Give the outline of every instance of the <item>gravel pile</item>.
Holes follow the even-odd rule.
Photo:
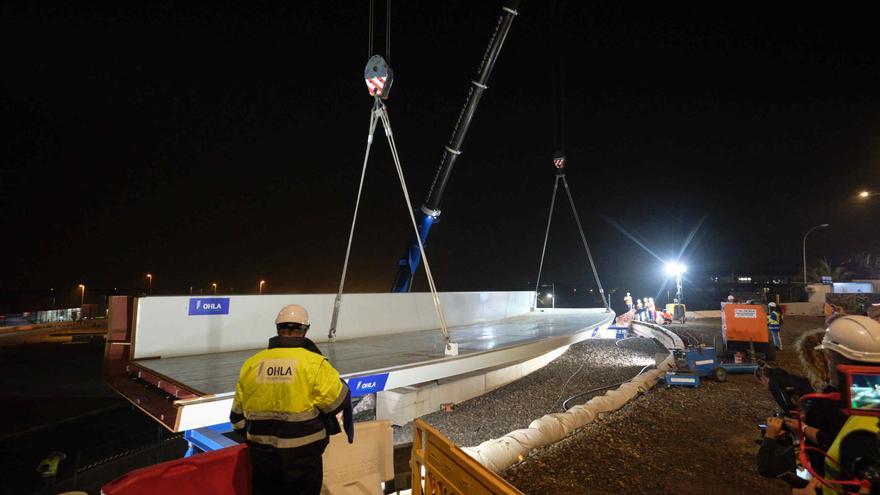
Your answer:
[[[562,401],[571,396],[584,391],[621,382],[630,379],[646,365],[654,363],[654,354],[666,351],[653,341],[644,339],[632,339],[616,343],[610,340],[588,340],[571,346],[568,351],[546,366],[521,379],[486,394],[456,405],[453,412],[445,413],[440,411],[421,417],[458,445],[474,446],[486,440],[501,436],[516,429],[528,427],[529,423],[545,414],[562,411]],[[412,442],[412,428],[410,424],[403,427],[395,427],[394,438],[395,444]],[[586,402],[593,395],[587,395],[569,403],[573,405]]]
[[[556,444],[534,451],[522,462],[501,474],[526,494],[574,493],[605,494],[633,493],[638,494],[782,494],[790,493],[783,482],[761,478],[756,472],[755,457],[759,432],[756,426],[777,409],[767,390],[749,375],[731,375],[724,384],[705,380],[699,389],[657,387],[604,419],[590,424]],[[789,343],[802,333],[821,326],[821,318],[792,318],[786,318],[783,337]],[[686,330],[708,343],[714,335],[720,335],[720,319],[688,321]],[[777,356],[780,364],[794,373],[800,372],[794,352],[788,347]]]

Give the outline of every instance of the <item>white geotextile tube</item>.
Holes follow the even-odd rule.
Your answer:
[[[684,349],[685,345],[681,338],[675,333],[670,330],[659,325],[646,322],[632,321],[631,328],[635,334],[645,338],[653,338],[657,340],[668,349]]]
[[[584,404],[574,406],[565,412],[548,414],[533,421],[528,428],[515,430],[501,437],[486,441],[474,447],[463,447],[463,451],[494,472],[499,472],[521,460],[533,449],[545,446],[560,440],[571,432],[588,424],[620,408],[634,398],[652,388],[665,373],[673,367],[674,361],[670,354],[657,368],[644,373],[615,389],[594,397]]]

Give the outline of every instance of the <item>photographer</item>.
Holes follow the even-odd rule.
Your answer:
[[[767,432],[763,437],[757,457],[758,472],[765,477],[782,479],[794,487],[807,483],[794,475],[797,469],[797,444],[801,435],[806,436],[806,445],[827,451],[846,419],[837,402],[825,400],[809,400],[804,403],[805,417],[803,425],[796,419],[799,399],[804,395],[817,391],[834,392],[834,388],[828,388],[829,382],[828,364],[823,351],[815,349],[823,341],[825,330],[802,335],[795,346],[807,378],[789,373],[786,370],[762,363],[754,375],[768,390],[782,411],[767,420]],[[812,469],[821,476],[825,467],[825,459],[821,452],[809,451],[808,456]]]
[[[829,495],[843,491],[847,493],[865,493],[880,494],[880,457],[877,446],[877,435],[880,431],[877,414],[878,409],[866,405],[863,410],[850,409],[841,427],[833,433],[834,437],[829,446],[824,464],[824,479],[832,482],[833,488],[822,486],[822,493]],[[843,316],[831,321],[820,347],[828,362],[831,384],[827,391],[844,390],[844,398],[849,396],[847,377],[838,366],[845,365],[857,365],[880,370],[880,323],[864,316]],[[833,481],[852,480],[865,480],[871,483],[870,491],[864,492],[864,488],[854,484],[834,484]],[[835,406],[837,413],[843,415],[843,411],[852,405],[841,401]],[[827,443],[820,432],[816,436],[820,447]],[[835,418],[821,418],[834,425]],[[822,429],[830,436],[832,429]],[[835,403],[826,400],[813,402]],[[840,459],[839,464],[831,459]]]
[[[800,482],[794,474],[797,470],[796,448],[798,437],[791,434],[798,431],[798,421],[790,418],[795,417],[799,398],[803,395],[814,392],[809,382],[806,378],[788,373],[786,370],[762,363],[755,373],[756,378],[766,387],[782,411],[766,420],[766,427],[757,456],[757,467],[760,475],[769,478],[776,478],[800,486]],[[820,455],[819,461],[820,467],[823,460]]]
[[[757,456],[758,471],[761,476],[769,478],[777,478],[787,473],[793,473],[797,470],[795,444],[790,432],[786,430],[783,418],[776,416],[766,418],[766,427]]]

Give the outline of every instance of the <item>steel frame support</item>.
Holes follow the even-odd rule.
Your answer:
[[[238,445],[238,442],[228,438],[223,434],[233,431],[231,423],[228,422],[191,430],[187,430],[184,434],[184,438],[188,443],[189,447],[183,457],[189,457],[198,453],[214,451],[233,446]]]

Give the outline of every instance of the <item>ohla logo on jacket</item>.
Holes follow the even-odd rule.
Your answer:
[[[291,383],[295,380],[297,360],[288,358],[279,358],[275,359],[265,359],[261,361],[257,370],[256,383]]]

